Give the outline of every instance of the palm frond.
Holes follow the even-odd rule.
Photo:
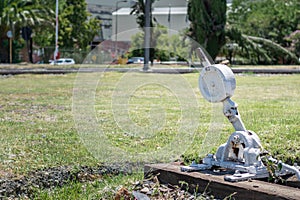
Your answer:
[[[267,46],[273,49],[275,49],[281,53],[288,56],[292,59],[297,62],[298,59],[297,59],[296,55],[291,52],[287,49],[276,43],[268,39],[252,36],[244,36],[247,37],[255,42],[261,43],[262,45]]]
[[[298,63],[298,60],[295,54],[292,53],[292,52],[278,44],[268,39],[259,37],[251,36],[244,34],[241,33],[241,31],[235,28],[228,28],[226,34],[228,38],[230,43],[234,43],[238,44],[239,48],[239,50],[235,53],[243,57],[253,61],[255,63],[262,61],[262,62],[271,64],[278,61],[278,59],[282,58],[286,58],[292,62],[297,63]]]

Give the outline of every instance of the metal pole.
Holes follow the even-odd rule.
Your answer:
[[[12,38],[9,38],[10,48],[10,64],[12,64]]]
[[[54,60],[54,64],[56,64],[56,59],[58,52],[58,0],[56,0],[56,22],[55,37],[55,45]]]
[[[151,38],[150,31],[150,14],[151,4],[151,0],[146,0],[145,7],[145,31],[144,54],[144,65],[143,70],[146,71],[149,69],[149,65],[150,49],[150,42]]]
[[[117,33],[118,29],[117,31],[118,23],[118,12],[117,14],[118,9],[118,5],[119,1],[117,1],[116,4],[116,16],[115,31],[115,49],[114,47],[115,53],[115,59],[117,56]]]
[[[169,4],[169,8],[168,19],[168,26],[169,24],[168,35],[169,40],[168,43],[168,48],[169,60],[170,62],[171,54],[170,41],[171,43],[170,36],[171,22],[171,4]]]
[[[115,55],[117,59],[117,44],[118,38],[117,40],[118,30],[118,4],[121,3],[125,3],[128,1],[126,0],[120,0],[122,1],[117,1],[116,4],[116,16],[115,31]]]

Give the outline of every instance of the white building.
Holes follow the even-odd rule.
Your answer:
[[[87,0],[88,9],[92,13],[93,17],[96,17],[102,21],[101,29],[102,39],[107,40],[130,41],[131,35],[137,32],[138,26],[136,22],[136,18],[134,15],[130,15],[131,10],[131,6],[134,2],[134,0]],[[152,14],[156,19],[158,23],[172,30],[179,31],[185,28],[189,27],[189,22],[187,18],[187,10],[188,0],[156,0],[152,6]],[[228,3],[231,3],[231,0],[227,0]],[[118,33],[116,38],[116,33]]]
[[[187,18],[187,1],[183,0],[162,0],[154,2],[152,6],[152,15],[160,25],[162,25],[172,30],[179,31],[189,26],[189,22]],[[136,22],[136,16],[129,14],[133,10],[129,7],[123,7],[112,13],[113,19],[112,27],[114,27],[113,32],[112,30],[113,35],[118,34],[117,41],[130,41],[132,35],[138,32],[138,25]],[[112,38],[112,40],[116,41],[116,38]]]
[[[138,31],[133,30],[139,27],[136,22],[136,18],[134,15],[130,15],[131,10],[131,6],[134,1],[128,0],[125,2],[122,0],[86,0],[87,4],[88,10],[93,16],[101,20],[101,31],[99,35],[102,39],[107,40],[116,40],[115,34],[117,30],[118,35],[117,40],[120,41],[130,41],[131,35]],[[189,26],[187,18],[187,0],[157,0],[153,5],[153,12],[152,10],[153,17],[155,17],[158,23],[176,31],[181,30]],[[127,30],[127,36],[124,35]]]

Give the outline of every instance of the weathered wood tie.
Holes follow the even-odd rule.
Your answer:
[[[145,176],[150,173],[158,174],[158,178],[160,182],[164,183],[168,183],[174,185],[180,185],[181,181],[188,183],[189,191],[193,193],[197,189],[199,193],[205,191],[218,198],[224,198],[234,194],[233,197],[236,199],[247,199],[264,200],[268,199],[272,200],[277,199],[285,199],[300,200],[300,190],[298,186],[298,188],[275,184],[257,180],[246,181],[242,182],[235,182],[235,183],[224,181],[224,175],[216,175],[208,174],[204,172],[182,172],[180,169],[180,165],[172,164],[149,164],[144,167]]]

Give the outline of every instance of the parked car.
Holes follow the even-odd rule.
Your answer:
[[[56,64],[54,60],[52,60],[50,61],[50,65],[55,65],[53,64],[60,65],[70,65],[75,64],[75,63],[74,59],[70,58],[61,58],[57,60],[56,59]]]
[[[144,57],[131,57],[133,58],[129,58],[127,62],[127,64],[140,64],[144,63]]]

